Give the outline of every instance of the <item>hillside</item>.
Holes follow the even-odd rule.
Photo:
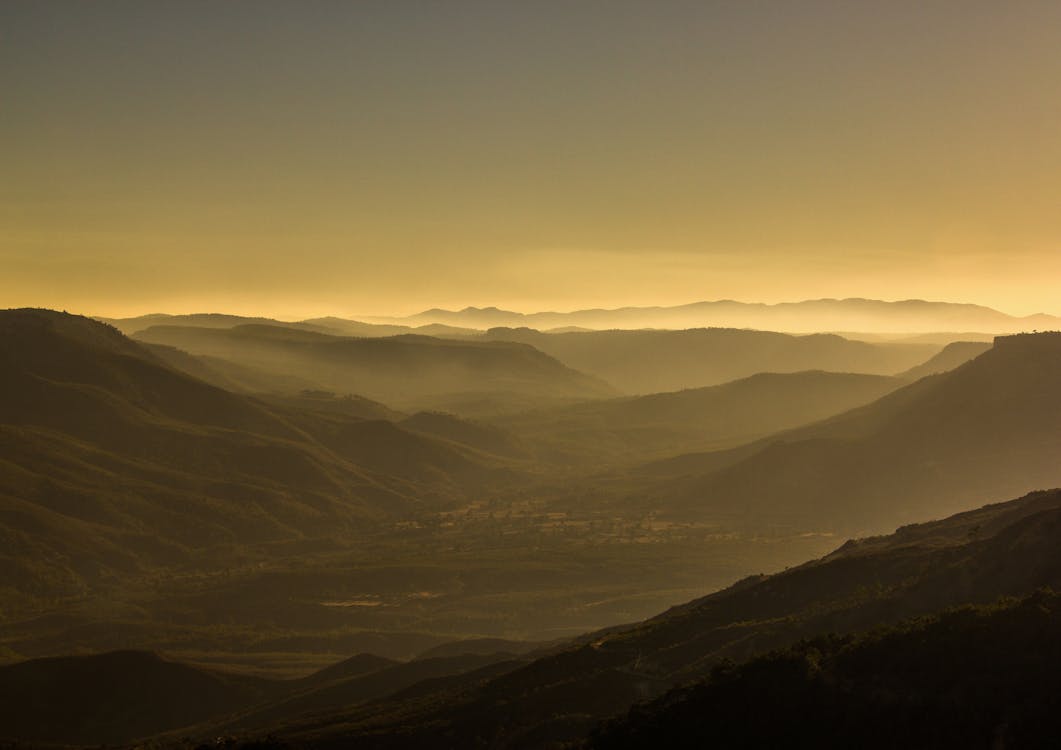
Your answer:
[[[495,466],[449,443],[405,431],[391,423],[270,405],[214,387],[175,370],[114,329],[86,318],[38,310],[13,310],[0,313],[0,531],[0,557],[8,615],[45,598],[81,595],[99,586],[112,587],[162,565],[222,566],[249,553],[244,546],[350,533],[374,521],[402,516],[426,501],[444,505],[494,477]]]
[[[824,748],[1051,747],[1056,740],[1056,716],[1061,703],[1061,595],[1042,590],[1021,600],[954,610],[858,636],[821,636],[744,664],[719,666],[707,681],[671,693],[651,703],[633,708],[628,716],[597,731],[586,747],[615,749],[652,747],[699,748],[716,745],[731,748],[793,747]],[[769,706],[769,721],[762,721],[765,706]]]
[[[828,417],[868,403],[900,387],[903,381],[883,376],[813,371],[786,374],[764,373],[716,386],[617,399],[607,399],[499,418],[494,422],[524,437],[571,456],[616,456],[640,463],[653,456],[733,445]]]
[[[917,380],[923,377],[949,371],[982,354],[991,348],[993,344],[989,342],[956,341],[948,344],[937,354],[925,362],[902,373],[897,377],[909,380]]]
[[[891,375],[923,362],[938,352],[939,346],[916,344],[869,343],[825,334],[797,336],[774,332],[715,328],[680,330],[616,330],[562,333],[544,333],[529,329],[492,329],[482,336],[485,340],[519,342],[533,346],[578,370],[604,379],[626,393],[645,394],[715,385],[764,372],[785,373],[812,370]]]
[[[38,659],[0,668],[0,740],[19,740],[30,743],[65,743],[79,745],[118,744],[184,727],[265,699],[272,687],[265,681],[208,671],[165,660],[153,653],[126,651],[91,656]]]
[[[950,372],[922,379],[869,405],[815,425],[797,429],[729,454],[705,454],[668,462],[678,477],[651,490],[663,508],[680,515],[789,523],[836,528],[880,530],[890,524],[920,519],[961,509],[1000,495],[1023,493],[1035,487],[1061,485],[1061,333],[1046,333],[999,337],[991,350]]]
[[[528,345],[518,343],[454,340],[410,335],[376,338],[341,337],[269,326],[239,326],[229,329],[158,326],[137,333],[137,340],[173,346],[193,354],[221,358],[274,374],[293,376],[316,383],[321,388],[342,394],[355,393],[404,409],[431,408],[450,410],[455,402],[480,400],[506,411],[528,402],[550,402],[615,395],[613,390],[603,382],[579,373]]]
[[[753,576],[717,593],[673,609],[643,623],[590,634],[576,644],[495,677],[470,674],[460,683],[426,694],[404,697],[270,727],[282,739],[300,747],[413,748],[428,742],[434,747],[455,748],[483,745],[498,748],[541,747],[585,737],[601,719],[624,712],[632,703],[662,695],[672,687],[708,677],[720,663],[749,659],[827,633],[849,634],[964,604],[988,604],[1003,596],[1025,596],[1043,586],[1061,586],[1061,551],[1055,541],[1061,528],[1061,489],[989,506],[940,521],[902,528],[892,535],[847,543],[826,557],[771,576]]]

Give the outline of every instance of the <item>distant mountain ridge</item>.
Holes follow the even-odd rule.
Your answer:
[[[576,326],[598,329],[619,328],[640,328],[741,327],[794,332],[848,331],[914,332],[925,333],[956,330],[1009,333],[1061,327],[1061,317],[1043,314],[1020,317],[1007,314],[982,305],[918,300],[886,301],[859,298],[810,300],[772,304],[740,302],[732,300],[703,301],[668,307],[657,306],[575,310],[570,312],[550,312],[521,313],[490,307],[467,307],[461,310],[432,309],[404,318],[369,318],[373,321],[413,325],[433,323],[478,328],[527,326],[542,329]]]

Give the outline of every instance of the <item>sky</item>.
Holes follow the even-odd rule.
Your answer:
[[[625,0],[259,2],[65,2],[5,0],[0,6],[0,307],[41,306],[99,315],[209,311],[289,317],[409,313],[435,306],[493,305],[524,311],[733,299],[772,302],[831,297],[916,298],[976,302],[1017,314],[1061,311],[1061,2],[900,1],[885,3]]]

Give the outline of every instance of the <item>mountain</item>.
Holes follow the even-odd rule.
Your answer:
[[[998,337],[992,349],[950,372],[925,378],[860,409],[747,446],[729,454],[708,454],[670,464],[684,475],[651,489],[661,508],[680,516],[791,524],[853,530],[878,530],[887,525],[952,512],[995,496],[1025,492],[1034,487],[1061,483],[1061,332]]]
[[[341,539],[377,521],[403,517],[419,506],[443,507],[496,480],[499,464],[451,443],[401,429],[393,423],[273,405],[217,388],[173,369],[113,328],[86,318],[40,310],[0,311],[0,558],[7,618],[24,606],[109,588],[117,590],[156,569],[185,565],[209,569],[262,555],[274,557],[279,549],[251,551],[256,545],[292,544],[308,538]]]
[[[578,372],[526,344],[512,342],[453,340],[411,335],[367,339],[335,336],[270,326],[249,325],[226,329],[156,326],[137,333],[137,341],[173,346],[196,355],[221,358],[277,375],[292,376],[317,383],[320,388],[342,394],[355,393],[405,409],[434,408],[445,410],[454,402],[482,400],[511,410],[527,402],[558,401],[615,395],[607,384]]]
[[[741,665],[719,666],[708,680],[632,709],[628,716],[595,732],[586,747],[602,749],[727,747],[732,748],[792,747],[825,748],[1051,747],[1057,740],[1056,716],[1061,703],[1061,596],[1051,591],[1040,591],[1016,601],[1004,601],[994,606],[966,607],[853,636],[840,637],[824,635]],[[769,707],[769,721],[763,721],[764,707]]]
[[[113,326],[125,334],[130,336],[142,330],[158,325],[188,326],[210,328],[230,328],[240,325],[266,325],[322,332],[338,332],[323,322],[319,324],[311,321],[299,322],[288,322],[262,317],[249,317],[215,313],[202,313],[175,315],[156,313],[128,318],[95,318],[98,320]]]
[[[435,323],[415,326],[373,323],[334,317],[324,317],[301,321],[302,325],[316,327],[323,331],[340,335],[362,337],[381,337],[411,334],[440,337],[474,335],[480,332],[477,328],[458,327]]]
[[[441,412],[419,412],[399,422],[401,427],[409,431],[428,435],[460,444],[488,453],[513,457],[525,457],[529,455],[527,449],[516,435],[494,426],[472,420],[462,419],[454,415]]]
[[[899,378],[910,380],[917,380],[923,377],[949,371],[982,354],[991,348],[993,344],[988,342],[963,342],[950,342],[937,354],[925,362],[910,369],[900,374]]]
[[[440,688],[268,727],[281,742],[300,747],[447,748],[475,747],[526,748],[558,746],[587,736],[601,720],[621,714],[638,701],[655,698],[676,687],[718,674],[718,666],[749,659],[832,633],[844,636],[960,605],[993,603],[1001,596],[1025,596],[1044,586],[1061,586],[1061,489],[987,506],[939,521],[903,527],[889,536],[850,541],[823,558],[768,576],[752,576],[723,590],[672,609],[644,622],[590,634],[528,664],[514,664],[501,675],[469,675]],[[1035,680],[1034,648],[1047,635],[1057,641],[1053,624],[1031,641],[1017,679]],[[963,641],[947,641],[947,627],[930,635],[948,657]],[[886,666],[864,671],[875,680],[888,679],[887,660],[877,660]],[[740,714],[770,704],[766,693],[759,702],[744,704]],[[913,668],[913,655],[932,652],[919,646],[902,659]],[[922,669],[939,669],[939,661],[923,661]],[[982,640],[985,649],[1000,647],[991,637]],[[959,681],[942,673],[936,679],[951,685]],[[787,692],[792,683],[781,680],[777,690]],[[740,702],[741,692],[724,699]],[[648,742],[639,746],[668,746],[664,743]]]
[[[666,331],[662,330],[618,330],[564,333],[543,333],[529,329],[491,329],[482,338],[491,341],[513,341],[533,346],[577,370],[602,378],[628,394],[645,394],[715,385],[763,372],[783,373],[816,370],[892,375],[921,363],[938,352],[938,345],[868,343],[825,334],[798,336],[773,332],[714,328]]]
[[[931,333],[946,331],[976,331],[1006,333],[1061,328],[1061,318],[1042,314],[1017,318],[984,306],[919,300],[887,301],[850,298],[846,299],[824,299],[775,304],[747,303],[729,300],[707,301],[669,307],[627,307],[615,309],[591,309],[568,312],[541,312],[525,314],[491,307],[484,308],[468,307],[458,311],[433,309],[405,318],[378,319],[385,322],[412,325],[433,323],[474,328],[509,327],[556,328],[566,326],[578,326],[595,329],[636,328],[658,328],[681,329],[704,326],[746,328],[791,332],[856,331]]]
[[[783,374],[763,373],[720,385],[644,396],[600,400],[499,418],[494,421],[526,439],[552,446],[553,450],[575,456],[616,455],[641,462],[654,455],[671,455],[677,452],[730,446],[825,418],[868,403],[902,386],[902,380],[885,376],[813,371]]]
[[[137,739],[184,727],[262,700],[269,694],[266,681],[205,670],[170,661],[148,652],[125,651],[89,656],[46,658],[0,667],[0,740],[19,741],[29,744],[52,743],[87,745],[127,743]]]

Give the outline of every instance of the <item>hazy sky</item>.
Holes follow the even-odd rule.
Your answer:
[[[98,314],[207,310],[295,315],[409,312],[437,305],[493,304],[524,310],[733,298],[768,302],[829,296],[914,297],[982,302],[1014,313],[1061,310],[1061,3],[1007,1],[779,2],[371,1],[327,2],[4,2],[0,20],[0,306],[40,305]]]

